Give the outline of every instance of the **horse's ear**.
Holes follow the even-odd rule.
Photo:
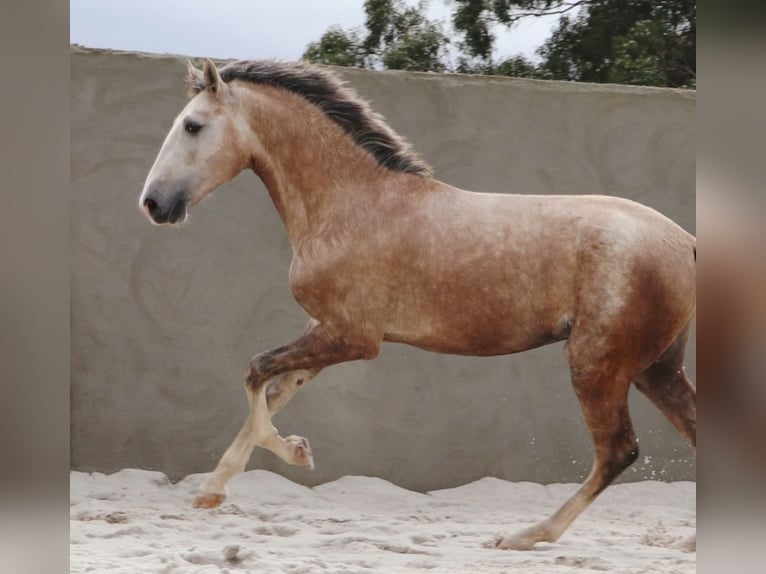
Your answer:
[[[211,60],[206,58],[203,67],[204,87],[212,92],[215,96],[221,96],[224,90],[224,83],[221,78],[215,64]]]
[[[200,92],[205,88],[202,70],[196,69],[191,60],[187,60],[187,74],[186,79],[187,93],[189,97],[192,97]]]

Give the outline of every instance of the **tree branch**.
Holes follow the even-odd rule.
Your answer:
[[[524,18],[531,17],[539,17],[555,15],[563,15],[580,6],[586,4],[590,4],[591,0],[580,0],[572,2],[562,2],[554,9],[544,9],[536,11],[517,13],[509,17],[508,21],[502,24],[511,25]]]

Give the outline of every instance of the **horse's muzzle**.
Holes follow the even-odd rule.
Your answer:
[[[187,205],[184,193],[168,194],[161,194],[153,190],[149,190],[144,196],[141,203],[142,208],[152,221],[156,224],[163,224],[167,223],[172,224],[185,221],[187,214]]]

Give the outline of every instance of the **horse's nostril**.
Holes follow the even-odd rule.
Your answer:
[[[158,206],[156,201],[151,198],[146,198],[144,202],[144,205],[150,213],[154,213],[154,212]]]

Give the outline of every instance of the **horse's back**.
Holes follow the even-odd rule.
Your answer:
[[[397,292],[392,298],[396,318],[387,338],[443,352],[474,354],[501,354],[520,351],[567,338],[574,323],[580,320],[617,323],[633,313],[688,314],[689,301],[694,299],[694,238],[669,219],[650,208],[629,200],[603,196],[539,196],[472,193],[448,188],[421,202],[414,212],[417,225],[403,226],[402,248],[389,250],[397,265]]]

